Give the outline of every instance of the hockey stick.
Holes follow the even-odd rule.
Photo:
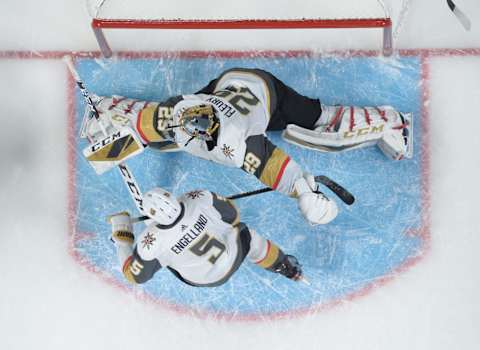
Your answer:
[[[96,107],[91,98],[89,93],[80,77],[78,72],[75,67],[73,60],[71,56],[64,56],[64,60],[70,72],[82,94],[87,104],[92,112],[93,116],[98,122],[104,135],[107,136],[107,132],[100,121],[99,113]],[[140,213],[144,214],[143,203],[143,197],[138,185],[132,173],[128,168],[126,164],[119,164],[118,168],[124,182],[136,206]],[[82,123],[82,129],[85,122],[86,124],[86,119]]]
[[[339,197],[342,201],[348,205],[353,204],[355,200],[354,196],[342,186],[337,183],[326,176],[321,175],[315,177],[315,181],[320,183],[327,187]],[[227,197],[229,199],[237,199],[246,197],[267,192],[274,190],[271,188],[267,187],[264,188]]]
[[[347,190],[342,186],[337,183],[326,176],[320,175],[315,177],[315,181],[321,183],[327,187],[339,197],[342,201],[348,205],[353,204],[355,200],[354,196]],[[230,196],[225,198],[232,200],[243,198],[267,192],[273,191],[273,189],[269,187],[267,187],[256,190],[242,193]],[[131,223],[135,223],[147,220],[150,217],[146,216],[142,216],[131,219]]]
[[[457,18],[464,28],[468,31],[469,31],[471,27],[471,23],[469,19],[464,13],[464,12],[460,10],[452,0],[447,0],[447,4],[450,9]]]

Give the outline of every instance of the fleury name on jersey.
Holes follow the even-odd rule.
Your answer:
[[[114,214],[108,218],[112,226],[111,238],[116,248],[120,267],[127,280],[133,283],[144,283],[151,279],[157,271],[166,268],[182,282],[195,287],[212,287],[221,285],[228,281],[246,259],[260,267],[279,274],[296,281],[303,280],[301,266],[294,256],[285,254],[275,243],[264,238],[241,222],[239,211],[231,200],[225,199],[209,191],[193,191],[176,198],[165,189],[155,188],[146,193],[144,197],[145,212],[151,221],[145,229],[135,238],[132,222],[129,213],[125,212]]]

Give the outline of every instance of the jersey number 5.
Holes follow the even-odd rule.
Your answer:
[[[218,254],[211,254],[208,260],[210,263],[214,264],[221,255],[222,255],[226,248],[224,244],[218,240],[213,237],[211,237],[206,233],[197,243],[190,248],[193,253],[198,256],[202,256],[206,254],[215,247],[219,249]]]

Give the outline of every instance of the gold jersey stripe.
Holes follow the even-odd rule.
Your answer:
[[[280,148],[275,148],[268,160],[262,172],[260,177],[260,181],[270,187],[275,189],[276,185],[278,185],[279,179],[279,175],[283,174],[284,169],[286,163],[289,158],[287,154],[285,154]]]
[[[154,117],[159,103],[150,103],[148,106],[141,110],[138,116],[137,123],[137,129],[142,137],[144,139],[149,142],[157,142],[165,140],[157,130],[154,124]]]
[[[277,260],[279,255],[279,248],[275,244],[268,240],[268,248],[266,256],[260,261],[256,264],[263,268],[267,269],[272,267]]]
[[[132,256],[130,256],[125,262],[122,269],[124,275],[128,281],[132,283],[136,283],[135,279],[134,279],[133,275],[130,270],[131,260],[132,262]]]

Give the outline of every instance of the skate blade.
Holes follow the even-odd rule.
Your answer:
[[[310,286],[311,284],[306,278],[302,276],[298,281],[300,281],[304,283],[305,283],[305,284]]]

